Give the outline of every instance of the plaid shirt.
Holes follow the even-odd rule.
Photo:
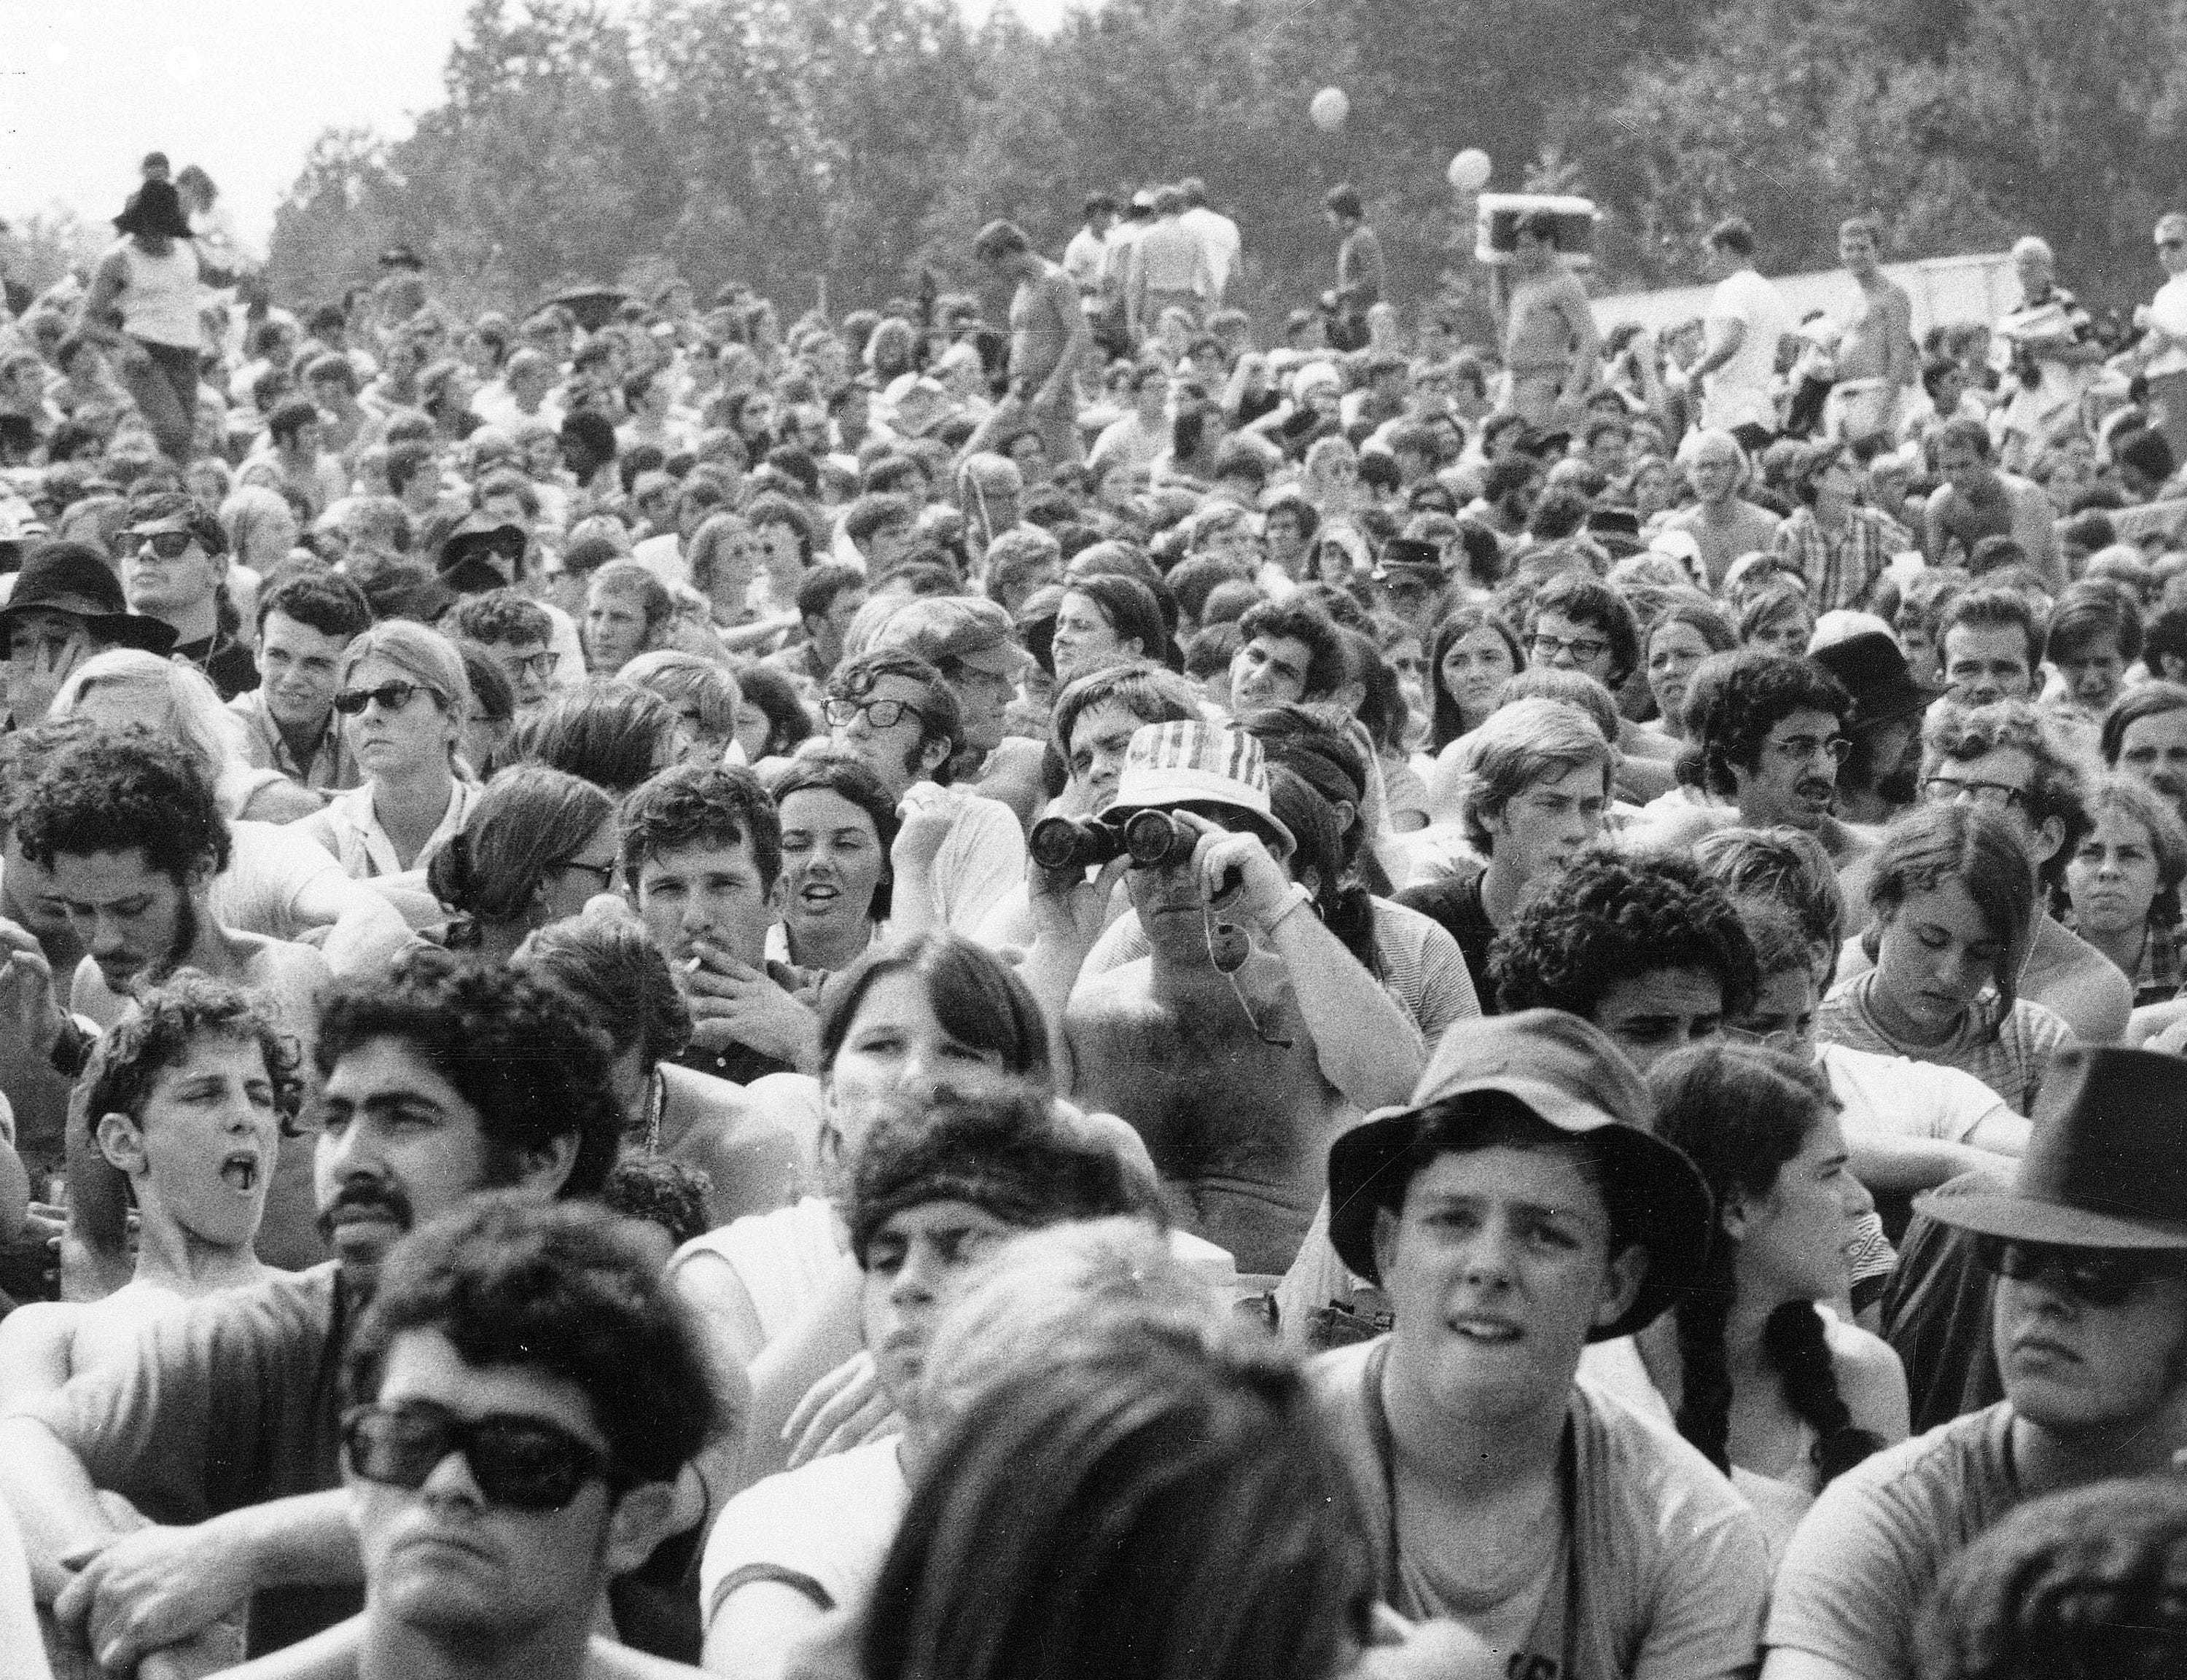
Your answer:
[[[1773,543],[1775,558],[1799,571],[1807,582],[1812,606],[1816,613],[1863,606],[1894,553],[1913,547],[1911,536],[1886,516],[1869,508],[1852,508],[1845,527],[1834,537],[1822,530],[1811,508],[1802,507],[1779,526]]]
[[[2182,945],[2187,942],[2187,929],[2179,925],[2161,926],[2152,919],[2145,938],[2135,980],[2134,1006],[2169,1001],[2180,992],[2183,977]]]

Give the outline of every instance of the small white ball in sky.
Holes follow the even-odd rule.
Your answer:
[[[1341,87],[1330,87],[1320,90],[1312,99],[1309,108],[1310,116],[1316,126],[1324,131],[1333,131],[1341,126],[1348,116],[1350,107],[1348,97]]]
[[[1477,192],[1489,182],[1493,167],[1491,159],[1486,152],[1477,148],[1469,148],[1457,153],[1451,160],[1447,171],[1448,179],[1453,187],[1463,192]]]

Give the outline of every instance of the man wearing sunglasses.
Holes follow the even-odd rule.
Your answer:
[[[129,522],[114,545],[130,609],[167,623],[177,634],[172,655],[205,672],[226,702],[258,686],[261,677],[250,651],[222,625],[223,591],[228,570],[228,541],[220,522],[185,493],[164,492],[138,497],[129,507]]]
[[[62,1627],[112,1669],[126,1673],[146,1652],[191,1641],[248,1600],[251,1650],[273,1650],[326,1627],[357,1609],[358,1551],[338,1484],[340,1399],[335,1379],[387,1252],[412,1228],[492,1190],[544,1200],[596,1195],[615,1158],[622,1127],[604,1041],[566,1001],[532,980],[423,950],[369,978],[337,983],[322,997],[318,1019],[314,1178],[320,1228],[336,1261],[241,1290],[153,1329],[127,1357],[76,1378],[49,1399],[0,1424],[0,1498],[27,1517],[36,1587]],[[119,1494],[153,1524],[123,1534],[99,1494]]]
[[[1914,1620],[1946,1562],[2026,1500],[2111,1477],[2169,1475],[2187,1441],[2187,1224],[2179,1187],[2187,1177],[2187,1088],[2178,1059],[2150,1052],[2075,1048],[2061,1053],[2060,1071],[2074,1087],[2063,1111],[2039,1124],[2009,1187],[1975,1177],[1916,1200],[1916,1211],[1971,1245],[1994,1282],[1989,1322],[2004,1398],[1877,1455],[1831,1482],[1794,1537],[1779,1575],[1767,1630],[1764,1680],[1912,1680]],[[1963,1291],[1955,1311],[1981,1304]]]
[[[365,1612],[337,1632],[301,1672],[329,1680],[401,1676],[641,1677],[697,1672],[654,1660],[594,1634],[603,1597],[676,1526],[677,1481],[705,1443],[717,1412],[695,1330],[631,1225],[588,1206],[532,1205],[493,1197],[436,1222],[396,1249],[345,1361],[340,1451],[344,1504],[363,1569]],[[284,1655],[278,1672],[300,1672]]]

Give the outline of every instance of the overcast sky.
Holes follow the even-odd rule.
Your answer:
[[[464,0],[0,0],[0,216],[15,218],[62,203],[96,226],[119,212],[146,151],[164,149],[176,166],[198,161],[217,182],[238,231],[252,242],[264,239],[279,194],[295,179],[312,142],[330,126],[370,126],[392,136],[407,132],[412,115],[437,102],[441,68],[466,8]],[[1037,27],[1053,23],[1066,0],[1005,0]],[[992,0],[963,0],[969,13],[982,16]]]

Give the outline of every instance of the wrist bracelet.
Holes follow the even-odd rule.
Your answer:
[[[1290,886],[1286,901],[1281,908],[1264,923],[1264,933],[1272,936],[1285,920],[1302,907],[1313,904],[1313,896],[1303,885],[1295,883]]]

